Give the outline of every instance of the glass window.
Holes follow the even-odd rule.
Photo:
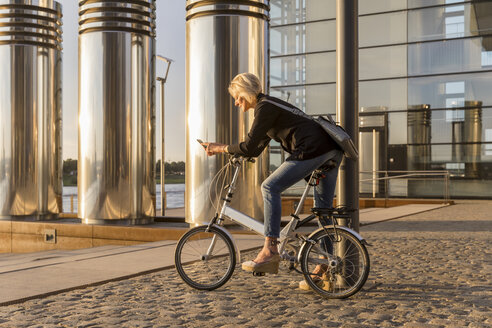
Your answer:
[[[485,155],[488,156],[492,156],[492,128],[485,130],[485,141],[490,143],[485,145]]]
[[[464,94],[465,90],[465,85],[463,81],[459,81],[457,82],[449,82],[445,84],[445,90],[446,94]]]
[[[301,53],[305,52],[305,47],[306,27],[305,23],[300,25],[295,25],[280,27],[272,27],[270,30],[270,46],[271,56]]]
[[[464,101],[480,101],[484,107],[492,105],[492,93],[489,91],[492,90],[492,72],[483,72],[485,73],[466,74],[413,78],[408,79],[408,105],[429,104],[432,109],[455,107],[447,101],[449,95],[446,92],[446,85],[451,82],[464,82],[464,93],[463,95]]]
[[[482,67],[487,67],[488,65],[489,69],[491,65],[492,67],[492,51],[484,51],[486,50],[482,51],[481,62]]]
[[[331,52],[327,53],[324,53],[274,58],[270,59],[271,71],[271,82],[272,86],[284,85],[305,84],[318,83],[335,82],[336,78],[336,56],[335,52]]]
[[[336,17],[336,0],[270,0],[270,22],[272,26],[296,23],[300,23],[317,20],[328,19],[332,19]]]
[[[431,154],[432,162],[437,163],[444,163],[451,162],[452,160],[452,145],[433,145],[431,149]],[[409,146],[412,147],[427,147],[425,146]]]
[[[336,85],[334,84],[326,84],[309,86],[289,87],[270,87],[270,94],[293,104],[303,110],[310,115],[326,114],[330,114],[334,115],[336,112]]]
[[[455,139],[462,137],[456,134],[461,130],[462,122],[448,120],[448,111],[445,112],[441,111],[433,111],[432,116],[431,130],[432,138],[432,143],[449,143],[460,139]]]
[[[288,24],[292,23],[305,22],[305,10],[303,6],[299,6],[297,0],[270,0],[270,22],[272,26],[275,25]]]
[[[407,112],[398,112],[396,113],[388,113],[388,144],[407,144]]]
[[[359,77],[361,80],[370,79],[407,76],[407,52],[406,45],[402,45],[400,46],[395,46],[366,49],[361,49],[359,53]]]
[[[306,52],[308,52],[334,50],[336,49],[336,21],[332,20],[332,21],[319,22],[315,23],[307,23],[306,26]]]
[[[305,110],[307,114],[311,115],[328,114],[336,115],[336,84],[329,84],[327,85],[320,85],[310,86],[306,87],[306,106]]]
[[[432,6],[449,4],[460,3],[465,1],[467,0],[408,0],[408,8],[412,8],[427,7]]]
[[[406,9],[407,7],[407,0],[359,0],[359,13],[360,15],[380,12],[384,12],[397,10]]]
[[[463,37],[465,28],[464,27],[464,16],[453,16],[449,17],[445,17],[445,34],[446,38],[448,38]]]
[[[371,81],[359,82],[359,103],[360,107],[384,107],[387,111],[398,110],[402,110],[407,108],[407,79],[395,79],[393,80]]]
[[[306,20],[309,21],[334,18],[336,17],[336,0],[305,0],[306,2],[305,7],[306,5]]]
[[[482,127],[481,125],[482,131],[482,142],[486,142],[491,143],[486,146],[486,154],[484,155],[492,155],[489,150],[492,150],[492,134],[491,136],[492,130],[492,108],[483,108],[482,111],[482,122],[481,120]],[[492,162],[492,156],[491,158],[490,156],[491,160]]]
[[[309,23],[300,25],[293,25],[278,27],[272,27],[270,30],[270,44],[271,56],[324,51],[335,50],[336,46],[336,21],[324,21],[322,22]]]
[[[487,163],[492,162],[492,155],[487,155],[488,144],[448,144],[444,145],[431,145],[431,160],[433,165],[442,164],[444,168],[447,163]],[[425,148],[430,146],[409,146],[409,148],[415,147],[414,151],[421,151]]]
[[[304,111],[306,107],[306,86],[299,86],[297,87],[270,87],[270,95],[278,98],[288,102],[299,108]]]
[[[492,198],[492,181],[483,180],[475,179],[452,179],[450,183],[450,193],[451,197],[481,198]]]
[[[302,84],[305,80],[304,76],[305,56],[288,56],[290,57],[272,58],[270,61],[270,82],[272,86],[287,85]]]
[[[424,8],[426,9],[408,11],[408,38],[409,42],[414,42],[428,40],[433,40],[482,35],[486,33],[490,33],[490,21],[492,21],[492,2],[481,2],[477,4],[471,4],[469,3],[459,6]]]
[[[488,128],[492,128],[492,109],[489,108],[485,109],[478,107],[476,108],[470,108],[459,110],[454,110],[458,113],[460,119],[449,119],[449,114],[450,110],[436,110],[432,112],[432,124],[431,122],[432,143],[449,143],[484,142],[488,142],[486,131]]]
[[[362,16],[359,20],[359,46],[364,47],[378,45],[401,43],[405,43],[407,38],[407,16],[406,12],[397,12],[395,13],[390,13],[378,15]]]
[[[492,37],[485,37],[483,38],[461,39],[436,42],[431,42],[412,44],[408,45],[408,75],[415,75],[434,74],[454,72],[479,71],[490,67],[482,65],[482,55],[485,45],[492,43]]]

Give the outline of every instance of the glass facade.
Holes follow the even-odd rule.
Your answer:
[[[492,198],[492,1],[426,0],[359,0],[359,49],[360,163],[361,171],[450,171],[450,196],[457,198]],[[271,0],[270,65],[270,94],[289,101],[310,114],[336,114],[336,0]],[[443,192],[443,181],[426,181],[396,180],[384,189],[390,196],[407,197],[435,197]],[[271,143],[271,168],[279,165],[285,157],[277,143]],[[361,193],[375,193],[374,184],[366,187],[361,182]]]

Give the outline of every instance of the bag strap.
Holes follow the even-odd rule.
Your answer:
[[[315,121],[317,120],[300,109],[294,106],[290,107],[284,105],[269,99],[263,99],[259,102],[267,102],[277,106],[290,112],[296,115],[298,115],[311,120]],[[330,114],[322,114],[324,115],[320,115],[320,117],[324,117],[328,118],[326,120],[335,125],[337,125]]]
[[[313,120],[315,119],[313,118],[298,108],[294,106],[293,107],[289,107],[275,101],[267,99],[263,99],[259,102],[265,102],[270,103],[276,106],[286,110],[296,115],[301,116],[308,119]]]

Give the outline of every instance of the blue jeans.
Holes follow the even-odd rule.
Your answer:
[[[299,161],[286,161],[278,168],[262,183],[261,188],[264,203],[265,237],[274,237],[278,238],[280,234],[281,210],[281,193],[311,173],[327,161],[331,159],[337,163],[336,167],[324,173],[325,176],[314,189],[314,195],[315,207],[324,207],[329,208],[333,207],[333,200],[338,172],[338,168],[343,157],[343,153],[339,150],[333,150],[312,159]]]

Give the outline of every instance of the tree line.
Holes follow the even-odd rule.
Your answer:
[[[65,186],[72,186],[77,184],[77,160],[73,159],[68,159],[63,161],[63,181]],[[166,183],[168,183],[168,179],[172,176],[182,176],[184,182],[185,168],[185,162],[181,161],[174,161],[170,162],[164,162],[166,179]],[[155,170],[156,180],[160,181],[161,160],[158,160],[156,164]],[[173,180],[171,178],[170,182],[175,180],[176,183],[180,183],[181,179],[178,178]]]

